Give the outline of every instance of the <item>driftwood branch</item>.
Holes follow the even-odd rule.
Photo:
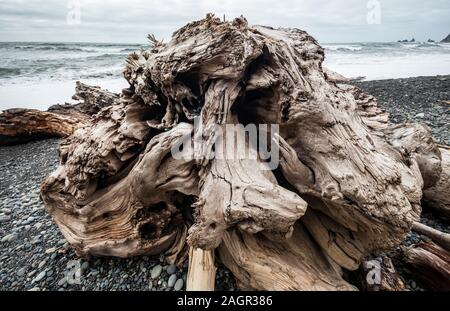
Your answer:
[[[440,231],[425,225],[418,222],[414,222],[412,229],[419,233],[424,235],[428,237],[443,247],[448,251],[450,251],[450,234],[446,233]]]

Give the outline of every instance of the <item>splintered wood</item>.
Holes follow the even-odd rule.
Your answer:
[[[79,129],[60,146],[60,167],[41,184],[42,196],[48,211],[80,256],[130,256],[165,253],[168,262],[180,264],[191,254],[188,289],[214,289],[215,257],[232,271],[240,288],[259,290],[352,290],[357,289],[342,278],[342,268],[356,270],[365,257],[374,252],[391,249],[399,245],[420,215],[423,188],[434,192],[448,185],[448,166],[441,165],[441,153],[426,125],[393,125],[378,107],[375,98],[323,71],[324,49],[303,30],[248,25],[243,16],[227,23],[209,14],[205,19],[188,24],[174,33],[170,42],[164,44],[151,35],[152,48],[129,55],[123,75],[131,86],[122,92],[120,99],[100,111],[87,126]],[[259,151],[260,143],[254,144],[245,139],[247,133],[238,127],[235,137],[242,138],[251,158],[211,157],[217,150],[218,134],[229,126],[238,125],[278,125],[278,132],[257,130],[258,135],[270,135],[270,149],[278,150],[279,160],[273,168],[268,163],[275,157],[263,157]],[[183,157],[174,157],[173,152],[181,141],[194,144],[193,148],[183,148]],[[436,198],[436,205],[445,206],[445,198]]]

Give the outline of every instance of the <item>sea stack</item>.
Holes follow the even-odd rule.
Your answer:
[[[450,42],[450,34],[448,35],[447,36],[447,37],[442,40],[441,41],[441,42],[448,43]]]

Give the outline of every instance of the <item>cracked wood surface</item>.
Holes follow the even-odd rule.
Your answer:
[[[86,127],[80,129],[61,144],[61,166],[42,183],[42,196],[48,210],[66,238],[82,256],[107,255],[125,257],[166,252],[170,262],[181,263],[188,255],[188,247],[217,251],[218,257],[233,273],[240,288],[263,290],[352,290],[357,289],[342,278],[342,268],[356,270],[368,254],[397,247],[420,216],[422,189],[433,189],[448,170],[442,164],[440,151],[427,128],[421,125],[391,126],[386,115],[377,107],[375,98],[323,72],[324,51],[312,37],[298,29],[276,29],[260,26],[249,26],[243,16],[227,23],[209,14],[205,19],[190,23],[175,32],[167,44],[150,37],[152,48],[129,55],[123,75],[130,85],[117,100],[107,99],[112,105],[101,110]],[[248,125],[278,124],[280,131],[269,144],[280,149],[280,163],[276,169],[267,170],[268,164],[259,154],[257,146],[245,140],[246,130],[240,127],[233,133],[250,152],[245,157],[210,157],[211,153],[227,155],[228,136],[218,145],[218,133],[235,124]],[[180,141],[186,143],[182,158],[174,158],[171,149],[179,147]]]

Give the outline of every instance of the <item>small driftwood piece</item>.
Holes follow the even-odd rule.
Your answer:
[[[381,257],[363,262],[360,267],[355,273],[358,281],[359,288],[366,291],[405,291],[406,289],[405,285],[399,274],[397,272],[390,258],[386,256]]]

